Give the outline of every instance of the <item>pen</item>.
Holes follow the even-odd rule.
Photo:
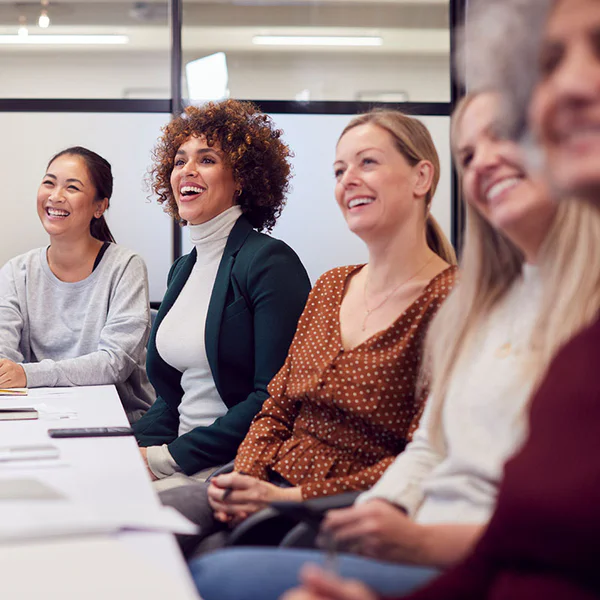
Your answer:
[[[230,495],[233,491],[233,487],[229,487],[225,489],[221,502],[225,502]],[[243,471],[239,471],[240,476],[241,475],[247,475],[249,474]]]
[[[330,532],[326,536],[326,553],[324,565],[325,570],[333,574],[337,574],[338,570],[337,551],[337,546],[336,541],[334,537]]]

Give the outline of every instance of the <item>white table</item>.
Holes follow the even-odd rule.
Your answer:
[[[64,465],[56,467],[0,468],[0,479],[21,477],[37,479],[60,491],[72,501],[90,506],[147,507],[158,505],[158,499],[153,490],[134,437],[121,437],[53,439],[46,434],[49,428],[68,427],[127,426],[127,420],[114,386],[95,386],[75,388],[31,389],[28,397],[0,397],[0,406],[29,406],[41,404],[64,411],[71,409],[77,411],[77,417],[61,420],[45,418],[29,421],[0,421],[0,445],[51,443],[59,448]],[[52,580],[45,582],[45,598],[76,598],[89,600],[93,597],[94,583],[89,581],[89,588],[83,590],[72,574],[88,572],[94,560],[98,560],[113,547],[115,553],[124,552],[136,555],[152,572],[177,582],[178,595],[170,595],[175,600],[198,597],[185,564],[173,536],[165,533],[125,532],[99,539],[30,542],[12,547],[12,556],[29,555],[36,561],[43,556],[53,556],[52,547],[62,562],[52,566],[50,574],[43,573]],[[7,588],[4,567],[0,576],[0,597],[8,599],[34,598],[36,594],[27,595]],[[122,581],[109,582],[112,575],[100,564],[95,564],[96,580],[121,585]],[[151,596],[145,591],[138,596],[145,600],[164,599],[157,588],[157,595]],[[137,597],[128,590],[127,594],[112,596],[116,600],[122,597],[131,600]],[[97,548],[86,557],[85,545],[88,541]],[[145,577],[144,572],[130,573],[131,581]],[[0,564],[3,551],[6,558],[11,547],[0,547]],[[31,564],[30,573],[33,578],[36,570]],[[115,573],[115,577],[123,578],[123,573]],[[69,589],[70,581],[75,589]]]

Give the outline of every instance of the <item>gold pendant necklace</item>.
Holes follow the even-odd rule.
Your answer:
[[[434,254],[419,270],[406,280],[402,281],[389,292],[379,304],[372,308],[368,308],[367,295],[367,291],[368,275],[365,279],[364,290],[364,296],[365,314],[362,325],[362,332],[366,331],[367,321],[369,317],[372,313],[380,308],[403,286],[408,283],[418,275],[432,262],[436,255]]]

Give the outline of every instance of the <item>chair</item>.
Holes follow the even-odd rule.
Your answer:
[[[311,548],[315,547],[315,543],[318,532],[318,526],[315,519],[310,522],[299,522],[298,518],[284,513],[283,509],[286,503],[277,503],[277,505],[264,509],[250,516],[232,531],[227,540],[227,546],[265,545],[272,546]],[[323,516],[329,510],[348,507],[354,503],[360,492],[350,492],[333,496],[306,500],[303,504],[307,506],[312,514],[319,513]]]

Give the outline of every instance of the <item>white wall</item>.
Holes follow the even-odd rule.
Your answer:
[[[251,99],[292,99],[305,88],[311,91],[311,100],[354,100],[358,91],[407,91],[411,101],[450,101],[450,80],[448,60],[443,57],[406,57],[394,55],[369,56],[357,54],[234,53],[227,54],[231,97]],[[3,53],[0,67],[1,95],[5,98],[94,98],[169,97],[169,58],[166,52],[152,52],[144,53],[109,51],[93,53],[78,51],[65,53]],[[190,60],[198,56],[188,55],[183,59]]]
[[[172,260],[172,229],[170,220],[156,203],[147,200],[148,193],[143,181],[150,163],[150,152],[168,115],[160,114],[75,114],[53,113],[0,113],[0,130],[6,143],[0,145],[0,179],[3,183],[0,193],[3,219],[0,241],[0,265],[13,256],[47,243],[47,237],[39,222],[36,211],[36,194],[48,160],[55,153],[71,145],[85,145],[104,156],[112,163],[115,185],[108,221],[117,241],[141,254],[149,267],[151,300],[160,301],[165,290],[166,276]],[[325,271],[335,266],[366,261],[365,247],[359,239],[349,232],[334,200],[332,166],[336,142],[350,115],[274,115],[275,122],[285,131],[284,139],[295,151],[293,189],[286,207],[274,231],[274,235],[290,244],[302,259],[313,281]],[[441,158],[442,176],[432,211],[448,235],[450,228],[450,184],[449,117],[430,117],[422,119],[431,130]],[[190,249],[185,228],[183,234],[185,252]]]
[[[294,151],[292,190],[286,207],[273,231],[273,235],[289,244],[298,254],[306,267],[313,282],[325,271],[337,266],[365,262],[367,258],[366,248],[360,239],[349,231],[334,199],[334,180],[332,167],[337,139],[352,116],[346,115],[288,115],[278,114],[273,116],[276,124],[284,130],[284,138]],[[424,117],[423,121],[430,129],[440,156],[441,168],[441,177],[437,193],[432,206],[432,213],[450,238],[451,218],[451,169],[449,139],[450,118],[446,117]],[[183,229],[184,252],[191,250],[187,228]]]
[[[48,161],[57,152],[73,144],[86,146],[104,156],[112,165],[115,185],[107,220],[116,240],[140,253],[149,267],[151,300],[160,300],[164,292],[166,273],[172,261],[172,236],[171,221],[156,203],[148,201],[143,179],[150,163],[150,150],[158,137],[160,128],[170,117],[165,114],[75,114],[53,113],[0,113],[0,128],[4,142],[0,147],[0,205],[2,209],[2,231],[0,235],[0,266],[13,256],[48,243],[47,236],[38,219],[36,209],[36,194]]]

